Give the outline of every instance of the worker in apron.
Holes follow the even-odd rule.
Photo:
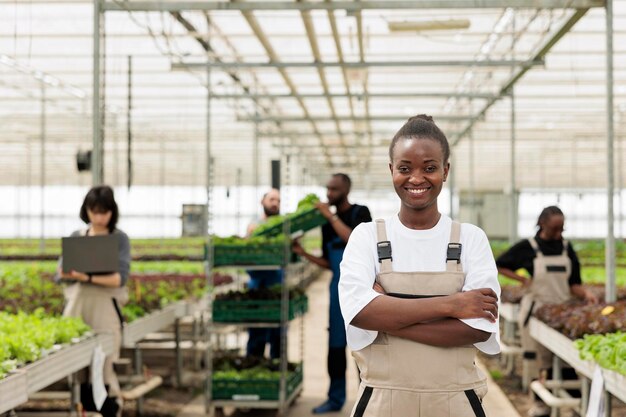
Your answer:
[[[533,278],[525,295],[521,299],[518,320],[520,335],[525,360],[529,360],[534,363],[530,374],[538,376],[538,370],[552,368],[552,353],[531,337],[528,324],[532,314],[545,304],[563,304],[571,299],[568,280],[571,273],[572,263],[568,255],[568,242],[563,239],[563,249],[560,254],[547,256],[542,253],[535,238],[530,238],[529,242],[535,253]]]
[[[521,301],[518,319],[523,356],[529,379],[538,379],[542,371],[546,372],[545,378],[551,379],[552,353],[530,336],[529,322],[534,313],[544,304],[561,304],[569,301],[575,297],[591,302],[597,302],[595,295],[582,287],[579,262],[575,252],[567,240],[563,239],[564,215],[557,206],[545,207],[536,222],[539,229],[535,237],[520,241],[499,257],[496,262],[500,273],[521,283],[526,289]],[[538,417],[550,415],[550,409],[535,395],[535,403],[528,413],[529,417]],[[563,368],[563,379],[577,379],[577,375],[572,368]],[[515,272],[520,269],[526,269],[533,278],[527,278]],[[571,395],[580,396],[580,391],[572,390]]]
[[[360,371],[361,381],[358,398],[351,415],[352,417],[409,416],[424,416],[485,417],[481,402],[487,391],[486,378],[477,368],[474,361],[476,350],[473,346],[445,347],[431,346],[380,332],[374,342],[365,348],[353,353]],[[461,291],[466,280],[458,251],[453,258],[448,257],[445,272],[394,272],[391,257],[380,257],[381,266],[376,281],[386,295],[407,298],[428,297],[450,295]],[[378,245],[388,242],[384,220],[377,220]],[[460,224],[453,221],[450,241],[453,246],[460,241]],[[389,410],[388,414],[380,411]],[[431,279],[436,275],[436,280]]]
[[[420,115],[409,119],[393,138],[389,150],[392,183],[401,203],[399,212],[387,218],[359,225],[351,235],[343,257],[339,290],[341,308],[346,325],[347,340],[360,372],[361,380],[358,396],[351,417],[456,417],[485,416],[481,401],[487,390],[485,377],[477,368],[474,361],[477,348],[488,354],[499,353],[497,313],[498,285],[496,267],[487,237],[481,229],[469,224],[459,224],[438,211],[437,200],[449,171],[449,145],[445,136],[429,116]]]
[[[64,316],[79,317],[97,334],[104,333],[111,334],[114,339],[114,351],[105,358],[103,373],[104,384],[107,390],[107,398],[99,410],[95,407],[87,374],[79,375],[81,382],[81,401],[86,411],[98,411],[105,417],[121,416],[122,408],[121,389],[112,364],[119,358],[122,339],[123,316],[120,309],[128,300],[128,293],[125,284],[129,276],[130,264],[130,246],[128,236],[123,232],[115,227],[118,219],[118,209],[113,196],[113,190],[107,186],[96,186],[88,192],[81,208],[80,217],[90,227],[75,232],[70,236],[90,236],[112,234],[119,236],[119,271],[114,273],[93,275],[77,271],[69,271],[63,272],[59,266],[56,278],[71,283],[64,290],[65,301]]]
[[[65,288],[64,293],[66,304],[63,315],[70,317],[81,317],[86,324],[90,326],[96,334],[105,333],[112,334],[114,339],[114,351],[105,358],[103,373],[103,377],[108,396],[100,412],[104,416],[112,416],[121,415],[121,389],[113,367],[114,362],[119,359],[122,340],[122,333],[123,319],[120,308],[128,301],[128,293],[126,288],[103,288],[87,283],[79,282]],[[89,411],[94,406],[90,391],[91,387],[89,384],[82,384],[81,389],[81,400],[85,409]]]

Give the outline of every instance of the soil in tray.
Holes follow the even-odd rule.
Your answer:
[[[500,356],[490,356],[479,353],[480,360],[482,361],[490,372],[494,380],[499,386],[519,413],[521,417],[525,417],[533,404],[530,394],[522,391],[522,361],[521,357],[516,358],[513,375],[506,375],[505,370],[500,363]],[[613,411],[610,417],[626,417],[626,405],[618,400],[614,398],[612,403],[613,407]],[[577,417],[580,415],[570,410],[568,410],[561,413],[561,417]]]

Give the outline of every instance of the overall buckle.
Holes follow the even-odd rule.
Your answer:
[[[449,243],[448,245],[446,262],[451,261],[455,261],[458,263],[460,263],[462,244],[458,243]]]
[[[379,262],[381,262],[386,259],[392,260],[391,242],[389,241],[383,241],[377,243],[377,250],[378,254]]]

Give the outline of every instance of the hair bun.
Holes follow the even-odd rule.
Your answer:
[[[434,122],[433,117],[425,114],[420,114],[410,118],[409,121],[417,119],[424,120],[430,122]]]

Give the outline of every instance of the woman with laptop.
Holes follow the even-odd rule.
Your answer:
[[[91,393],[91,386],[85,383],[81,387],[81,400],[86,410],[98,411],[105,417],[121,416],[122,406],[120,387],[113,369],[113,362],[118,358],[121,345],[121,332],[123,320],[120,307],[128,301],[128,294],[125,286],[129,276],[130,264],[130,245],[128,236],[116,227],[119,214],[113,191],[110,186],[100,185],[89,190],[80,209],[80,219],[86,223],[87,227],[73,232],[70,237],[63,240],[63,257],[57,272],[57,278],[69,283],[64,292],[66,304],[63,315],[81,317],[97,333],[105,332],[113,334],[116,342],[116,351],[106,358],[104,366],[104,383],[107,388],[108,396],[100,410],[96,410]]]

